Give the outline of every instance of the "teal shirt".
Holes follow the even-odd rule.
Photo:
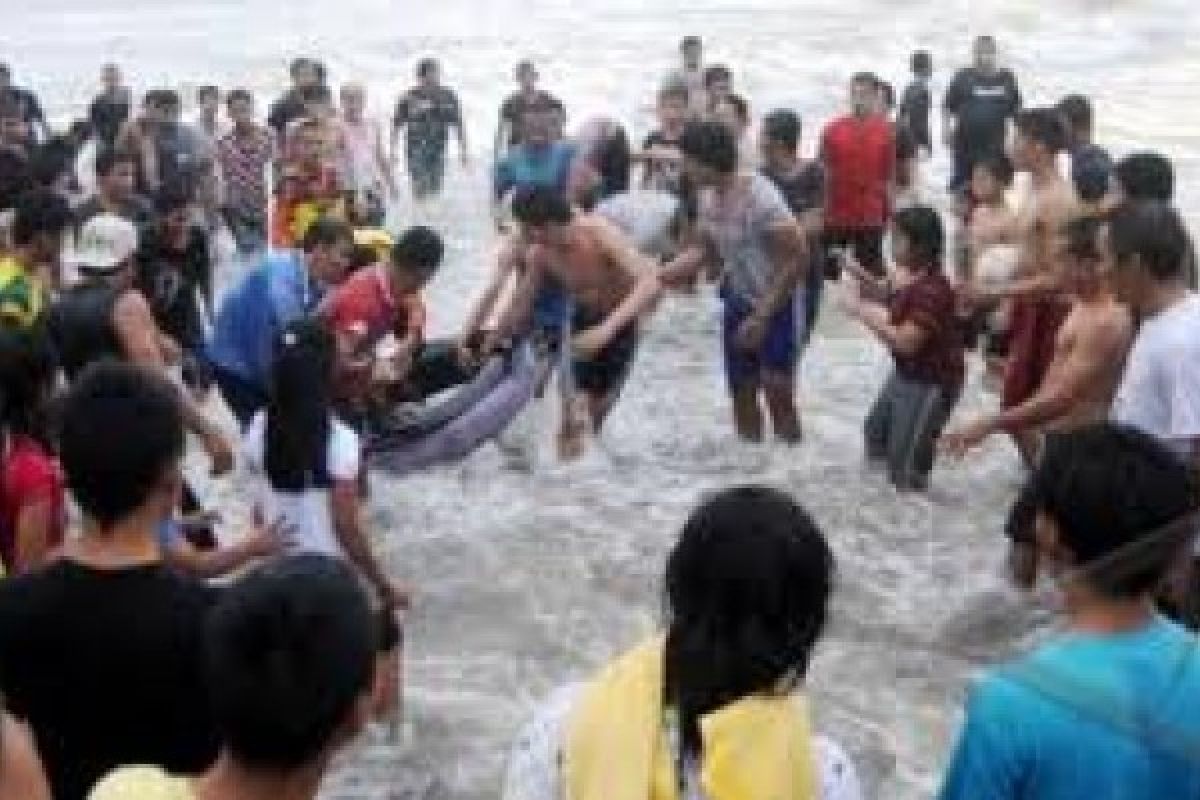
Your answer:
[[[1195,636],[1173,623],[1158,617],[1139,630],[1112,636],[1072,634],[1047,645],[1025,659],[1000,668],[979,682],[970,696],[965,727],[939,798],[945,800],[1200,800],[1200,650]]]

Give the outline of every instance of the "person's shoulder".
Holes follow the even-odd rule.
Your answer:
[[[96,784],[88,796],[88,800],[192,800],[195,796],[187,779],[172,776],[158,766],[132,766],[120,768],[110,773]]]

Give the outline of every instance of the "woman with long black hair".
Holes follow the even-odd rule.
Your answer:
[[[312,552],[342,558],[354,565],[385,609],[404,605],[405,595],[386,575],[370,547],[362,522],[358,482],[361,460],[361,444],[356,432],[335,417],[333,383],[336,349],[333,335],[318,322],[305,319],[287,325],[277,340],[268,405],[252,420],[243,442],[243,456],[254,481],[257,512],[264,520],[278,521],[287,538],[286,552]]]
[[[796,800],[859,800],[862,795],[854,769],[837,744],[813,734],[803,690],[813,651],[825,628],[835,569],[832,553],[812,518],[785,493],[762,487],[738,487],[715,494],[692,514],[667,565],[665,582],[668,619],[665,632],[616,659],[586,686],[559,690],[522,735],[514,751],[503,797],[507,800],[607,800],[759,800],[774,797]]]

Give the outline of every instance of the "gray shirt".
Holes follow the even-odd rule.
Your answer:
[[[708,238],[723,264],[722,287],[734,300],[749,304],[757,303],[768,291],[777,267],[771,251],[770,231],[778,226],[793,224],[792,215],[783,196],[770,180],[758,174],[740,174],[733,189],[720,196],[712,189],[705,190],[700,196],[699,229]]]

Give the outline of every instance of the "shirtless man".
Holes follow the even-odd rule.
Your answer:
[[[559,439],[560,454],[565,460],[581,456],[586,425],[598,432],[617,397],[630,367],[637,343],[637,321],[659,297],[662,289],[654,262],[642,255],[614,225],[595,214],[576,214],[561,193],[548,187],[518,189],[513,202],[512,213],[520,228],[518,243],[522,270],[508,309],[490,339],[500,342],[527,328],[537,295],[546,281],[558,282],[570,300],[567,320],[574,335],[569,344],[573,357],[572,369],[560,379],[573,382],[584,403],[576,402],[571,391],[565,392],[564,417]]]
[[[1019,406],[1035,394],[1045,378],[1054,353],[1055,338],[1068,310],[1060,292],[1056,265],[1060,255],[1061,235],[1068,223],[1079,211],[1074,188],[1057,170],[1056,157],[1066,147],[1066,133],[1060,116],[1053,109],[1033,109],[1018,114],[1016,139],[1013,149],[1016,169],[1030,173],[1032,180],[1032,194],[1018,214],[1013,235],[1014,241],[1020,248],[1015,279],[1004,286],[971,287],[968,293],[975,303],[986,306],[1011,299],[1010,342],[1003,397],[1003,408]],[[1025,462],[1031,465],[1036,461],[1036,438],[1028,431],[1016,431],[1012,435]]]
[[[1112,266],[1100,247],[1105,225],[1095,217],[1081,217],[1068,224],[1066,253],[1060,278],[1062,288],[1072,296],[1071,309],[1055,338],[1053,356],[1041,385],[1031,397],[1000,412],[982,415],[947,432],[940,441],[943,450],[959,457],[996,432],[1032,437],[1044,432],[1063,432],[1107,419],[1133,337],[1134,327],[1130,310],[1117,301],[1112,284]],[[1029,526],[1014,517],[1008,533],[1014,537],[1011,562],[1019,584],[1031,587],[1036,577],[1036,551]]]

